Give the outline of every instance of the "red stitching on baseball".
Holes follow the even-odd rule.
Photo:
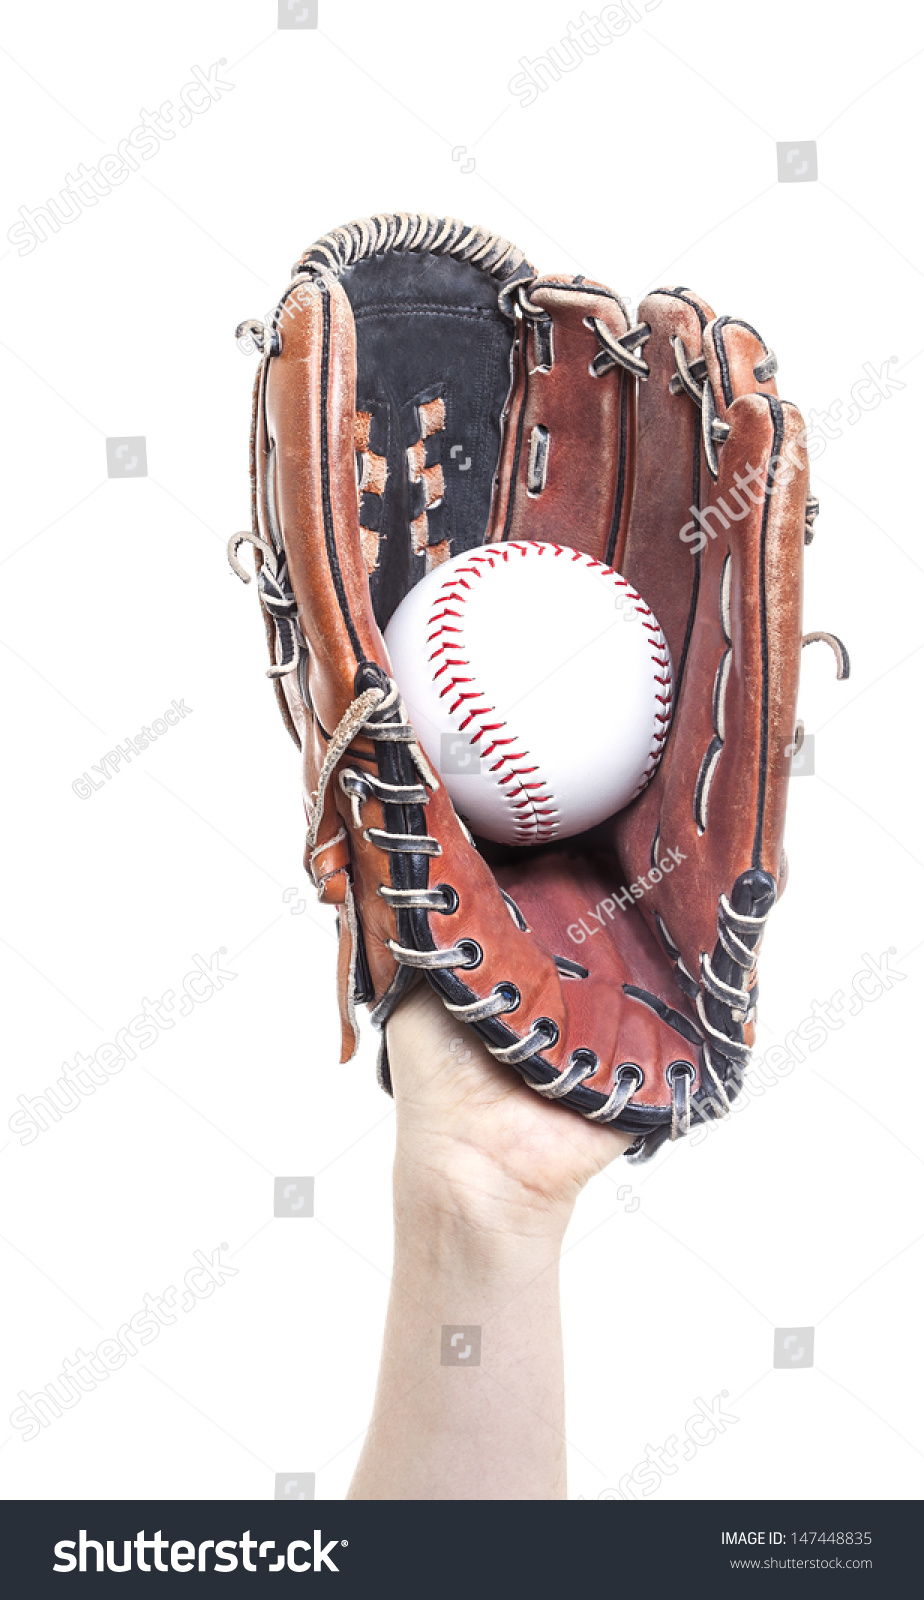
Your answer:
[[[670,657],[658,623],[644,620],[654,615],[626,579],[597,559],[559,545],[524,540],[471,554],[468,564],[444,582],[435,605],[445,609],[432,611],[427,624],[435,630],[426,636],[429,644],[445,633],[460,634],[465,630],[442,619],[453,617],[462,619],[462,611],[452,611],[450,602],[464,606],[472,587],[463,577],[481,577],[484,565],[491,571],[497,558],[506,562],[514,551],[524,559],[531,550],[543,556],[550,548],[555,556],[570,553],[572,561],[584,561],[588,569],[607,571],[617,586],[627,590],[642,624],[653,636],[651,659],[657,669],[670,669]],[[502,754],[489,770],[493,773],[509,768],[496,780],[514,814],[511,819],[515,835],[520,842],[551,840],[557,831],[560,814],[543,779],[529,783],[521,780],[538,771],[538,766],[516,768],[511,763],[524,759],[528,753],[521,750]],[[660,756],[671,719],[673,694],[671,677],[655,674],[655,681],[668,692],[654,697],[668,709],[663,713],[655,713],[654,742],[634,798],[646,787]],[[469,738],[474,747],[484,737],[506,726],[505,721],[483,724]],[[475,716],[491,714],[492,706],[469,707],[458,729],[464,733]],[[472,667],[465,658],[445,662],[433,672],[434,681],[449,669]],[[518,742],[512,737],[494,739],[479,754],[484,760],[500,747]],[[480,698],[481,691],[473,690],[461,693],[448,710],[451,716],[465,700]],[[460,649],[459,641],[443,641],[427,659],[432,662],[445,651]],[[439,691],[441,699],[459,684],[475,682],[473,678],[454,678]]]

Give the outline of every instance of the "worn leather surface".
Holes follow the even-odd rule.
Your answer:
[[[635,385],[618,366],[598,377],[589,374],[592,362],[601,344],[587,325],[588,318],[599,318],[617,337],[629,331],[625,304],[608,289],[585,280],[543,278],[530,286],[529,301],[539,315],[521,318],[516,331],[513,374],[499,474],[487,541],[529,539],[579,548],[609,565],[631,501],[634,437]],[[550,442],[547,481],[541,493],[531,496],[527,488],[528,440],[537,423],[549,430]],[[551,352],[544,348],[540,334],[551,324]]]
[[[381,631],[401,595],[436,559],[487,541],[530,538],[571,545],[616,565],[652,606],[669,643],[674,671],[673,721],[664,756],[649,786],[629,808],[585,837],[543,850],[498,850],[471,842],[438,780],[423,804],[351,803],[335,777],[327,789],[310,871],[322,898],[340,908],[339,981],[346,1059],[357,1039],[347,990],[360,984],[381,1024],[414,975],[387,946],[432,953],[476,941],[479,963],[427,972],[447,1002],[465,1007],[513,984],[517,1008],[475,1024],[488,1047],[503,1052],[547,1018],[549,1041],[516,1067],[535,1086],[561,1085],[568,1065],[593,1051],[597,1067],[560,1097],[560,1104],[589,1115],[607,1104],[622,1064],[634,1063],[642,1080],[616,1124],[655,1146],[678,1126],[669,1068],[687,1062],[698,1115],[720,1115],[736,1092],[754,1025],[753,1005],[721,996],[755,988],[749,961],[735,968],[722,941],[720,902],[762,919],[781,888],[782,839],[798,690],[807,466],[776,466],[803,426],[764,371],[768,347],[745,322],[721,317],[687,288],[657,289],[639,307],[647,377],[597,357],[631,328],[628,309],[614,293],[583,278],[536,278],[516,251],[509,271],[394,244],[394,219],[375,219],[328,237],[337,245],[303,256],[298,314],[276,313],[277,350],[265,353],[257,383],[253,432],[255,534],[284,553],[301,631],[299,670],[280,680],[283,713],[303,752],[305,805],[310,817],[329,736],[354,700],[364,662],[391,673]],[[405,744],[377,741],[367,727],[338,765],[395,784],[421,784]],[[702,406],[678,382],[676,341],[714,400],[716,479],[704,451]],[[445,883],[454,891],[452,909],[390,909],[379,889],[427,890]],[[548,436],[541,488],[530,484],[530,441],[537,428]],[[390,242],[355,261],[339,261],[375,223]],[[423,842],[400,854],[369,837],[368,829]],[[383,502],[361,527],[364,474]],[[421,498],[421,469],[440,467],[429,479],[430,504]],[[616,685],[600,684],[601,713]],[[530,619],[539,633],[555,619]]]

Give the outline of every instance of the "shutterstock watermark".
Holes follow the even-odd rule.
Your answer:
[[[33,210],[25,205],[19,208],[19,220],[7,232],[9,243],[17,245],[20,257],[29,253],[83,214],[139,170],[139,161],[150,161],[164,144],[174,139],[178,130],[188,126],[236,86],[221,77],[220,70],[226,66],[226,57],[205,68],[195,65],[190,68],[191,80],[179,90],[179,106],[167,99],[154,113],[143,108],[139,111],[139,124],[116,145],[116,152],[104,154],[94,165],[79,164],[76,175],[66,174],[65,187]]]
[[[588,919],[597,922],[597,927],[588,927],[583,917],[568,927],[567,932],[574,943],[583,944],[587,938],[594,936],[606,925],[604,918],[612,923],[617,909],[624,911],[629,909],[678,865],[687,859],[687,855],[672,846],[657,865],[651,868],[647,874],[639,877],[627,886],[600,900],[592,911],[588,911]]]
[[[150,726],[146,725],[134,736],[126,737],[125,741],[101,757],[100,762],[74,780],[71,786],[75,794],[82,799],[91,797],[93,793],[103,788],[129,762],[193,711],[183,700],[174,700],[161,717],[155,718]],[[97,782],[90,773],[98,773],[101,781]]]
[[[785,1034],[783,1043],[769,1045],[760,1055],[752,1056],[743,1080],[741,1091],[731,1103],[731,1115],[737,1115],[755,1099],[761,1097],[806,1060],[806,1054],[813,1054],[823,1047],[832,1032],[838,1032],[867,1006],[880,998],[906,979],[907,974],[892,963],[897,947],[891,946],[877,957],[863,952],[863,965],[851,976],[849,993],[839,988],[827,1000],[813,1000],[808,1014]],[[690,1145],[701,1142],[717,1124],[718,1117],[708,1116],[694,1101],[693,1110],[694,1125],[689,1136]],[[711,1099],[707,1090],[704,1098]]]
[[[826,409],[812,408],[808,411],[806,426],[782,455],[800,469],[804,464],[797,452],[804,450],[809,461],[817,460],[825,451],[829,442],[841,438],[844,432],[842,421],[849,427],[854,426],[862,416],[876,409],[896,392],[902,391],[907,387],[905,383],[889,375],[888,368],[897,364],[899,358],[891,356],[877,366],[868,360],[862,364],[862,375],[851,387],[848,401],[836,397]],[[849,407],[844,417],[844,404]]]
[[[731,523],[743,520],[754,506],[762,505],[765,492],[765,477],[763,471],[746,464],[746,473],[734,472],[735,489],[727,491],[728,498],[720,497],[715,504],[701,508],[691,504],[689,508],[691,520],[685,523],[679,532],[680,541],[690,545],[691,554],[696,554],[705,549],[709,538],[716,539],[718,530],[727,531]],[[730,507],[728,500],[734,500],[736,509]]]
[[[113,1042],[102,1043],[90,1057],[78,1051],[71,1063],[65,1062],[56,1083],[35,1096],[20,1094],[17,1099],[20,1108],[8,1119],[9,1130],[18,1135],[22,1145],[28,1145],[104,1086],[141,1052],[150,1049],[164,1032],[173,1029],[178,1018],[184,1018],[239,976],[222,964],[227,950],[223,946],[207,960],[198,953],[192,957],[193,966],[181,980],[182,995],[178,998],[175,990],[169,989],[155,1001],[143,997],[141,1011],[113,1035]]]
[[[10,1425],[22,1435],[23,1443],[31,1442],[64,1413],[76,1406],[84,1395],[95,1390],[142,1348],[154,1343],[163,1328],[177,1323],[176,1308],[187,1315],[202,1300],[211,1296],[240,1270],[222,1262],[221,1255],[229,1247],[223,1242],[208,1255],[202,1250],[193,1251],[193,1263],[183,1276],[184,1292],[169,1284],[160,1295],[145,1294],[140,1308],[119,1327],[114,1337],[103,1338],[91,1352],[79,1347],[73,1356],[64,1357],[59,1374],[35,1393],[20,1391],[17,1396],[20,1404],[10,1415]]]
[[[734,472],[734,487],[712,505],[702,508],[692,505],[688,508],[691,519],[679,530],[679,537],[695,555],[705,549],[709,539],[715,539],[719,531],[726,532],[732,523],[742,520],[754,506],[762,504],[767,484],[767,475],[747,462],[745,475]],[[823,455],[830,441],[842,437],[844,430],[841,421],[845,401],[837,397],[825,410],[810,408],[806,426],[769,461],[770,494],[790,483],[795,474]],[[889,374],[888,368],[897,362],[897,357],[890,357],[877,367],[869,360],[863,364],[861,377],[852,385],[845,421],[847,426],[854,426],[861,416],[877,408],[885,400],[906,388],[906,384]]]
[[[644,4],[626,0],[620,4],[607,4],[597,13],[582,12],[579,20],[570,20],[561,39],[535,58],[521,57],[518,63],[521,70],[509,81],[508,88],[523,108],[533,104],[540,94],[580,65],[584,59],[593,56],[629,31],[633,24],[641,21],[643,14],[652,12],[660,6],[662,0],[645,0]]]
[[[698,1397],[694,1401],[695,1410],[683,1425],[683,1441],[676,1435],[670,1435],[660,1446],[646,1445],[644,1458],[619,1479],[617,1488],[606,1487],[597,1494],[597,1500],[635,1500],[655,1494],[666,1477],[673,1477],[684,1463],[688,1463],[704,1448],[723,1435],[729,1426],[737,1424],[741,1418],[724,1408],[723,1402],[728,1398],[728,1390],[723,1389],[710,1403]]]

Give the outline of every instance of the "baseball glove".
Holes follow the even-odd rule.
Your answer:
[[[790,762],[802,739],[795,715],[800,656],[803,551],[814,525],[802,417],[776,394],[775,357],[749,323],[715,314],[688,288],[662,288],[645,297],[634,322],[619,295],[583,277],[540,277],[510,242],[456,219],[388,213],[339,228],[305,251],[272,318],[237,329],[261,352],[252,421],[253,530],[230,541],[231,566],[246,580],[238,549],[253,544],[279,709],[302,754],[308,830],[305,863],[322,901],[339,908],[338,985],[345,1061],[356,1051],[358,1002],[380,1027],[423,973],[454,1016],[473,1027],[492,1054],[548,1100],[633,1135],[636,1156],[727,1112],[740,1087],[754,1036],[757,956],[769,914],[787,879],[782,837]],[[407,718],[381,634],[410,586],[450,555],[514,540],[570,547],[620,571],[655,613],[669,647],[663,756],[645,790],[624,810],[586,834],[557,841],[547,819],[537,819],[534,845],[509,848],[471,838]],[[492,719],[473,715],[471,741],[484,756]],[[833,646],[839,678],[848,674],[846,651],[832,634],[811,634]],[[618,685],[596,686],[601,720]],[[384,1033],[379,1076],[390,1085]]]

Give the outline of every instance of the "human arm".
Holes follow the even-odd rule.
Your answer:
[[[394,1177],[395,1259],[378,1384],[370,1427],[348,1497],[367,1499],[556,1499],[566,1497],[564,1375],[558,1278],[562,1241],[578,1194],[587,1181],[629,1146],[630,1138],[549,1106],[489,1055],[471,1031],[452,1018],[429,987],[421,983],[405,1000],[388,1024],[388,1047],[398,1117]],[[468,1334],[451,1344],[452,1331],[479,1328],[481,1345],[463,1360]]]

